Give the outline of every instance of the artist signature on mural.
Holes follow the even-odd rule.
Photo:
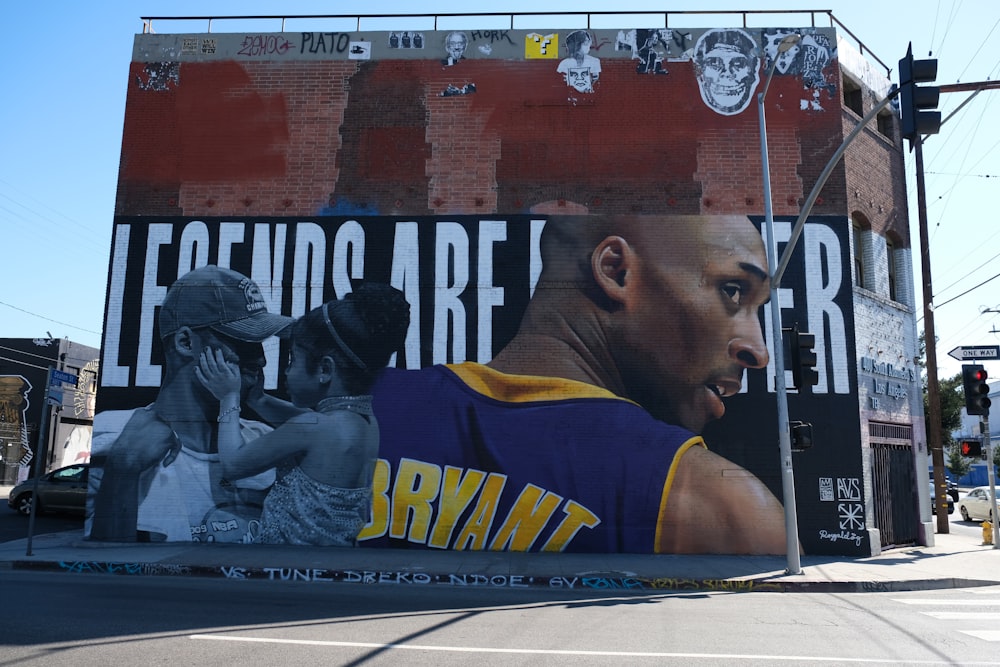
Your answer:
[[[819,537],[824,540],[828,540],[832,542],[845,541],[853,541],[855,545],[860,547],[863,540],[863,536],[855,532],[842,530],[838,532],[832,532],[824,530],[819,531]]]

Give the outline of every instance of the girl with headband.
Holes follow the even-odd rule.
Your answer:
[[[278,465],[278,478],[265,499],[257,543],[333,546],[356,546],[357,535],[371,518],[373,475],[379,447],[379,428],[372,411],[371,388],[379,372],[387,365],[392,354],[402,347],[409,324],[409,305],[400,291],[387,285],[366,283],[340,300],[328,302],[301,317],[291,327],[291,352],[285,376],[291,403],[269,396],[258,396],[252,406],[262,417],[278,427],[273,431],[247,443],[241,436],[239,426],[240,369],[226,362],[219,351],[205,350],[195,371],[201,381],[220,401],[218,450],[226,479],[239,479]]]

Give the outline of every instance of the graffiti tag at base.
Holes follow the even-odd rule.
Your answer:
[[[182,565],[153,563],[124,563],[84,561],[75,561],[71,562],[59,562],[57,567],[68,572],[79,573],[88,573],[134,575],[184,575],[192,573],[190,568]]]
[[[658,579],[647,582],[650,588],[662,590],[702,590],[726,592],[742,592],[783,591],[781,584],[774,582],[763,582],[752,580],[702,579],[683,579],[667,578],[665,579]]]
[[[229,580],[288,581],[322,584],[337,582],[363,584],[467,587],[515,589],[534,586],[552,589],[573,590],[688,591],[741,592],[784,591],[781,583],[750,580],[663,578],[652,579],[633,576],[569,576],[535,577],[523,575],[512,575],[456,573],[435,574],[423,572],[359,570],[331,570],[320,568],[290,568],[274,567],[252,568],[237,566],[199,567],[154,563],[115,563],[91,561],[65,561],[54,564],[65,572],[130,575],[187,575],[220,576]],[[40,565],[33,563],[25,567],[36,568]]]

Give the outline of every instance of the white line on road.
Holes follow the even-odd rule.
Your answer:
[[[968,635],[991,642],[995,642],[1000,641],[1000,631],[994,630],[967,630],[961,632]]]
[[[922,599],[913,598],[909,599],[898,599],[892,600],[903,604],[918,605],[953,606],[973,606],[977,607],[1000,606],[1000,598],[993,600],[971,599],[956,599],[952,600],[946,599]]]
[[[392,644],[369,642],[351,642],[320,640],[302,640],[224,635],[195,634],[190,639],[259,643],[286,644],[351,648],[386,649],[472,653],[518,654],[594,657],[632,657],[700,659],[717,660],[722,659],[771,662],[779,661],[792,662],[827,662],[869,664],[878,664],[953,665],[953,661],[902,659],[897,656],[889,659],[787,655],[720,654],[704,653],[566,650],[441,646],[406,644]],[[966,665],[1000,665],[998,661],[965,662]]]
[[[951,612],[946,611],[942,612],[920,612],[923,614],[941,620],[1000,620],[1000,612],[981,612],[977,611],[969,612]]]

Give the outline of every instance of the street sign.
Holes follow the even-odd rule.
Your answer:
[[[950,351],[948,355],[960,361],[975,360],[1000,360],[1000,345],[981,345],[979,346],[963,346],[957,347]]]
[[[60,391],[55,391],[50,388],[48,395],[48,404],[51,406],[62,406],[63,402],[63,393]]]
[[[68,383],[77,386],[78,376],[59,370],[51,369],[51,376],[53,384],[64,383]]]

